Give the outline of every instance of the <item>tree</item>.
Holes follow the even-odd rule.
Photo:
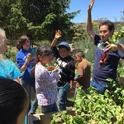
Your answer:
[[[65,9],[69,8],[70,0],[15,0],[17,1],[11,0],[1,0],[0,9],[0,25],[6,30],[8,35],[10,39],[17,39],[20,35],[25,34],[30,35],[28,36],[32,39],[39,40],[46,39],[51,40],[53,37],[54,32],[58,29],[62,30],[64,35],[64,39],[71,40],[73,36],[73,32],[71,20],[75,15],[79,11],[71,13],[67,13]]]
[[[73,26],[74,30],[74,36],[72,40],[72,42],[74,46],[75,50],[78,49],[82,50],[84,53],[87,59],[91,62],[93,62],[94,54],[94,48],[95,48],[93,44],[93,42],[91,42],[91,39],[88,35],[86,31],[86,24],[85,23],[83,24],[76,24]]]

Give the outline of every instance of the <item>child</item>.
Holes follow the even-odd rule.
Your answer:
[[[57,31],[51,45],[52,49],[57,60],[58,65],[60,69],[60,77],[61,77],[57,85],[58,87],[58,102],[57,100],[59,110],[62,111],[62,110],[66,110],[67,97],[70,86],[70,82],[71,84],[74,79],[75,73],[75,64],[74,59],[70,56],[70,52],[71,50],[69,44],[66,42],[62,42],[58,44],[58,48],[56,47],[58,40],[61,36],[61,32],[59,31]]]
[[[77,63],[77,77],[75,77],[76,84],[76,88],[79,88],[77,87],[82,86],[83,90],[86,92],[87,92],[87,88],[88,89],[90,85],[91,71],[91,66],[90,62],[86,59],[84,54],[83,51],[80,50],[76,52],[74,56],[74,58]]]
[[[57,110],[56,102],[57,100],[57,83],[59,79],[59,73],[56,71],[54,71],[50,73],[48,72],[47,67],[44,67],[52,61],[53,57],[52,51],[50,47],[48,46],[42,46],[37,49],[37,61],[38,61],[35,67],[35,85],[36,91],[38,102],[38,103],[41,107],[42,113],[48,114],[48,113],[52,112],[56,112]]]

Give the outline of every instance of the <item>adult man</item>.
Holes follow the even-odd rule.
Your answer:
[[[110,44],[109,37],[110,39],[114,32],[114,24],[110,21],[106,20],[106,21],[100,23],[99,28],[99,35],[96,35],[93,30],[92,24],[91,11],[94,4],[94,0],[91,0],[88,10],[87,28],[87,31],[89,35],[92,39],[93,40],[95,45],[96,45],[95,57],[93,73],[93,79],[91,83],[91,86],[95,87],[98,92],[103,93],[107,87],[109,82],[107,79],[110,78],[115,80],[116,78],[118,62],[119,62],[120,58],[122,58],[123,57],[119,55],[119,50],[124,51],[123,46],[119,44],[118,45],[112,44]],[[98,47],[102,44],[108,44],[105,50],[102,50]],[[101,62],[102,59],[102,64]]]

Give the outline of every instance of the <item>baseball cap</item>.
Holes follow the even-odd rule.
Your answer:
[[[57,47],[60,48],[67,48],[65,49],[70,50],[71,49],[68,43],[64,41],[60,42],[62,43],[59,43]]]

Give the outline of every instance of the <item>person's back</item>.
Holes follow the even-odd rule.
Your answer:
[[[6,78],[15,80],[13,79],[15,79],[21,76],[21,74],[19,70],[16,66],[11,60],[7,59],[1,59],[0,62],[0,69],[1,71],[0,76]]]
[[[83,85],[83,88],[86,89],[90,86],[91,70],[91,65],[89,61],[85,59],[84,59],[78,64],[77,68],[77,72],[80,73],[80,69],[82,69],[83,72],[82,75],[80,82],[80,85]],[[78,72],[78,70],[79,70],[79,71]]]
[[[0,77],[0,124],[22,124],[24,120],[24,116],[28,108],[28,100],[27,95],[25,91],[21,85],[14,81],[9,79],[3,78]]]
[[[76,76],[75,79],[76,83],[76,87],[81,86],[83,86],[83,89],[86,91],[90,85],[91,71],[91,65],[89,61],[85,58],[84,52],[80,50],[79,52],[79,50],[75,53],[74,58],[76,63],[77,62]]]
[[[41,108],[41,112],[45,114],[46,114],[46,116],[52,112],[56,112],[57,110],[56,102],[57,100],[57,83],[59,79],[59,74],[57,70],[50,73],[50,71],[49,73],[46,67],[47,64],[50,64],[53,58],[53,54],[51,48],[48,46],[40,46],[39,48],[38,46],[37,53],[37,63],[35,67],[35,83],[36,93],[38,101],[38,103]]]
[[[15,80],[19,83],[20,83],[19,76],[20,78],[21,74],[15,63],[11,61],[11,60],[6,58],[5,55],[4,55],[7,50],[7,42],[6,35],[4,30],[0,28],[0,68],[1,74],[0,72],[0,77],[2,77]]]
[[[37,65],[36,63],[35,70],[35,74],[36,92],[38,100],[39,105],[42,106],[47,106],[53,104],[57,101],[57,82],[55,78],[49,73],[46,67],[38,63]]]

